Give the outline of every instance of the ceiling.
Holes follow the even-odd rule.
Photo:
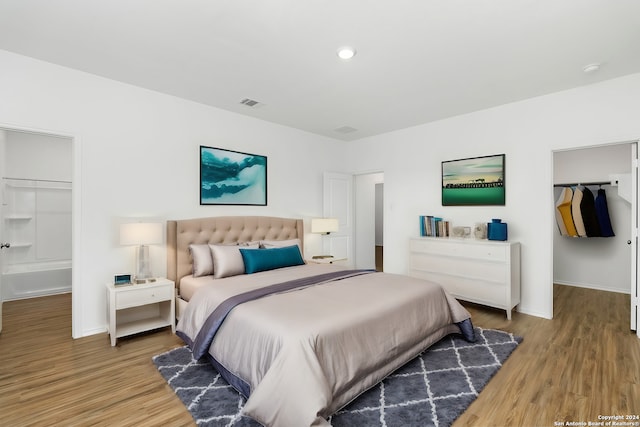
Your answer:
[[[640,1],[631,0],[216,0],[0,0],[0,49],[25,55],[186,99],[341,140],[353,140],[621,76],[640,72]],[[343,44],[355,47],[358,55],[348,61],[341,61],[335,53]],[[603,64],[597,72],[585,73],[582,68],[591,63]],[[260,102],[253,108],[240,103],[246,98]]]

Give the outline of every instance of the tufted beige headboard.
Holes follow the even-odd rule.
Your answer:
[[[303,219],[297,219],[260,216],[227,216],[167,221],[167,277],[179,286],[181,278],[192,273],[192,261],[189,249],[189,244],[231,244],[242,242],[265,240],[277,240],[300,239],[303,248],[304,240]]]

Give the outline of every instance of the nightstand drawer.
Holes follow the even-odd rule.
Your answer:
[[[128,289],[125,291],[116,292],[116,309],[119,309],[149,304],[172,299],[174,290],[172,286],[159,286],[157,287],[148,287],[137,289]]]

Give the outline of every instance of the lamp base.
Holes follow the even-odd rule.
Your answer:
[[[145,280],[153,278],[150,268],[149,253],[149,249],[148,245],[139,245],[137,253],[137,263],[136,274],[135,279],[137,284],[139,280]],[[145,281],[141,283],[146,283]]]

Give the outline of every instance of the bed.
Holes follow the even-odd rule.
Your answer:
[[[302,254],[304,235],[303,220],[272,217],[215,217],[167,222],[168,277],[175,281],[179,297],[177,334],[191,347],[195,358],[206,357],[228,382],[247,398],[243,412],[265,426],[305,426],[328,425],[328,417],[446,335],[460,332],[470,341],[474,340],[469,313],[439,285],[407,276],[352,269],[335,265],[305,263]],[[207,247],[211,255],[211,266],[206,258]]]

